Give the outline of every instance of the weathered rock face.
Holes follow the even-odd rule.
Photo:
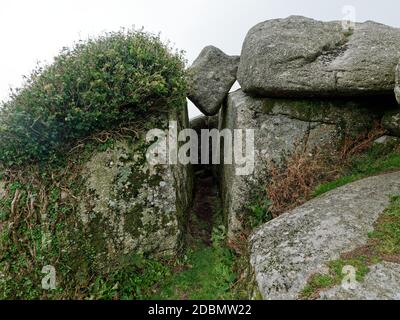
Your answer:
[[[258,24],[249,31],[244,43],[238,73],[238,80],[244,92],[254,95],[258,95],[274,97],[306,97],[323,96],[327,97],[371,95],[393,95],[393,90],[395,86],[395,70],[400,54],[400,30],[373,22],[357,23],[353,30],[343,29],[341,22],[323,22],[299,16],[292,16],[285,19],[270,20]]]
[[[220,129],[254,129],[255,140],[254,171],[249,175],[236,175],[236,169],[241,166],[234,163],[222,166],[220,175],[223,206],[229,221],[229,236],[234,237],[241,229],[241,223],[247,207],[257,190],[264,190],[268,182],[268,160],[279,164],[288,156],[300,148],[312,151],[317,146],[335,145],[346,133],[355,137],[371,128],[375,120],[379,122],[383,113],[374,110],[384,109],[387,105],[383,101],[380,106],[378,102],[366,101],[291,100],[283,99],[252,98],[240,90],[228,95],[227,103],[221,111],[220,118]],[[372,105],[376,109],[371,109]]]
[[[82,195],[79,213],[81,221],[85,227],[91,231],[89,240],[97,250],[96,255],[96,260],[100,269],[112,266],[112,261],[129,254],[140,253],[155,256],[174,256],[182,246],[187,218],[187,210],[191,204],[192,190],[192,174],[190,166],[174,165],[163,165],[151,166],[146,159],[147,145],[142,138],[133,144],[123,140],[119,141],[111,148],[104,152],[96,153],[84,167],[83,172],[86,190]],[[178,130],[189,127],[186,114],[179,122]],[[177,120],[171,116],[168,120]]]
[[[176,251],[179,243],[180,231],[180,222],[177,214],[175,184],[172,170],[168,167],[160,168],[153,172],[147,167],[142,155],[135,147],[120,140],[113,148],[95,155],[85,166],[85,174],[87,178],[87,185],[88,195],[81,201],[80,220],[94,230],[99,229],[99,234],[95,233],[98,242],[104,242],[104,252],[100,254],[114,255],[118,252],[127,254],[133,251],[172,254]]]
[[[254,268],[259,289],[264,299],[297,299],[306,285],[309,278],[316,273],[325,273],[326,263],[339,258],[341,254],[351,251],[367,243],[368,233],[372,231],[374,223],[378,217],[390,203],[390,196],[400,193],[400,172],[372,177],[350,184],[332,191],[301,206],[260,227],[251,238],[251,263]],[[399,277],[392,275],[399,269],[386,264],[376,267],[360,288],[361,292],[356,292],[348,297],[372,297],[378,293],[387,292],[382,298],[398,296],[398,292],[392,292],[393,287],[400,287]],[[325,294],[326,298],[344,297],[339,288]],[[364,289],[372,288],[370,292],[364,292]],[[391,280],[396,280],[395,284],[390,284]],[[378,278],[384,282],[377,282]]]
[[[240,57],[236,56],[228,56],[219,49],[213,46],[209,46],[204,48],[189,70],[189,91],[188,98],[206,115],[211,116],[217,114],[221,107],[223,102],[236,80],[236,75]]]

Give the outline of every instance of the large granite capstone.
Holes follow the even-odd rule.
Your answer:
[[[400,55],[400,29],[369,21],[362,23],[356,23],[353,29],[343,28],[341,21],[323,22],[300,16],[291,16],[285,19],[279,19],[269,20],[258,24],[249,31],[243,46],[238,73],[238,80],[244,92],[254,95],[274,97],[323,97],[381,95],[392,95],[395,87],[395,69],[398,63]]]

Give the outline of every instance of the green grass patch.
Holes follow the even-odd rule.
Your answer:
[[[230,249],[221,247],[202,247],[192,251],[187,254],[185,263],[180,266],[184,271],[171,273],[171,277],[165,279],[158,289],[156,293],[151,296],[151,299],[175,299],[204,300],[227,299],[231,299],[230,289],[236,279],[236,275],[233,271],[234,256]]]
[[[317,298],[320,291],[328,289],[341,284],[346,274],[344,271],[344,266],[351,266],[355,268],[356,272],[356,281],[361,282],[369,271],[366,257],[361,256],[356,258],[346,259],[339,259],[331,261],[327,264],[329,268],[329,274],[316,274],[311,277],[306,285],[300,294],[300,299],[310,299]]]
[[[376,254],[382,257],[387,256],[393,256],[400,255],[400,196],[392,198],[391,204],[386,211],[382,214],[378,220],[374,231],[369,234],[370,242],[374,244],[374,248],[376,252]]]
[[[305,287],[302,291],[300,295],[300,298],[305,299],[309,299],[311,298],[322,289],[330,288],[336,284],[334,277],[331,275],[316,274],[309,279],[309,281]]]
[[[267,199],[264,199],[260,198],[256,200],[251,202],[247,207],[250,213],[247,218],[251,229],[253,229],[259,226],[268,221],[272,220],[272,215],[269,210],[269,206],[273,203]]]
[[[203,246],[189,251],[177,261],[158,261],[141,257],[135,257],[134,262],[124,269],[96,279],[91,285],[85,299],[96,300],[201,300],[234,299],[231,288],[235,281],[237,275],[233,272],[234,256],[230,249],[222,247],[209,247]]]
[[[122,270],[110,273],[105,277],[98,277],[90,286],[86,299],[91,300],[140,300],[147,299],[151,296],[153,288],[159,283],[171,275],[171,268],[168,263],[144,258],[140,256],[134,256],[130,265]]]
[[[153,293],[147,298],[158,300],[204,300],[235,299],[235,294],[232,289],[237,277],[235,270],[237,258],[233,250],[227,247],[227,231],[224,225],[223,213],[218,200],[213,204],[213,211],[211,239],[212,244],[210,247],[204,243],[204,239],[193,237],[189,235],[188,247],[184,256],[172,267],[172,271],[168,277],[154,287]],[[195,214],[192,219],[191,223],[196,225],[196,228],[203,229],[207,227],[201,219]]]

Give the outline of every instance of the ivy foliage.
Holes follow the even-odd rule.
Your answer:
[[[26,84],[20,89],[12,92],[9,101],[3,103],[0,109],[0,163],[7,166],[22,165],[30,162],[47,161],[57,158],[78,141],[98,131],[112,129],[119,125],[140,119],[149,112],[164,112],[168,109],[184,106],[186,94],[186,81],[184,71],[183,52],[174,52],[156,36],[140,31],[121,31],[106,34],[97,38],[79,42],[71,48],[64,48],[52,64],[44,67],[37,67],[26,80]]]

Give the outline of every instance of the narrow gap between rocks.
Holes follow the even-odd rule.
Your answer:
[[[210,166],[204,165],[198,165],[193,167],[195,176],[194,181],[194,192],[193,205],[189,213],[188,234],[189,245],[193,244],[192,242],[200,241],[209,247],[212,243],[212,232],[215,220],[217,220],[216,214],[219,214],[218,209],[220,200],[218,193],[218,182],[214,175]]]
[[[236,293],[233,289],[238,278],[235,253],[229,246],[227,242],[227,235],[219,189],[219,183],[216,172],[217,165],[193,165],[194,176],[193,197],[192,207],[187,211],[187,227],[185,237],[185,248],[169,276],[165,278],[162,285],[157,290],[153,297],[157,299],[204,300],[232,300],[236,298]],[[211,129],[216,126],[207,119],[204,123],[196,123],[195,130],[199,133],[203,129]]]

